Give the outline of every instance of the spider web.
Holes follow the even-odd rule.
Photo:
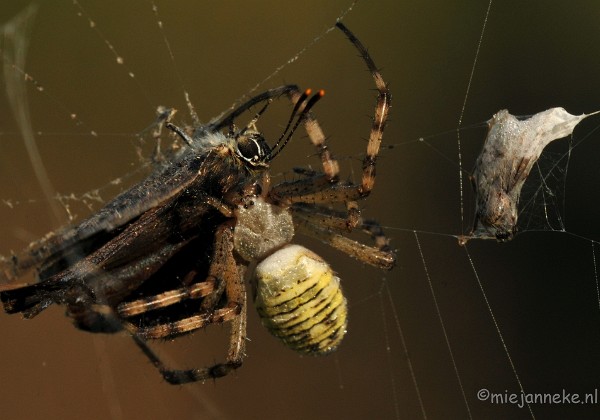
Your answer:
[[[7,316],[0,317],[2,331],[3,411],[10,417],[73,417],[83,412],[98,418],[144,416],[222,418],[243,417],[330,418],[453,418],[562,417],[593,412],[595,405],[531,404],[529,408],[477,400],[477,391],[484,388],[496,393],[595,392],[600,318],[596,262],[598,229],[595,190],[600,174],[595,163],[597,118],[582,122],[571,139],[560,140],[545,152],[525,187],[521,201],[521,234],[508,244],[477,240],[458,247],[456,236],[470,230],[474,203],[467,178],[485,137],[485,122],[502,107],[524,116],[558,105],[575,114],[597,110],[598,56],[589,46],[598,35],[593,16],[597,4],[589,0],[567,10],[562,2],[492,3],[466,102],[465,95],[488,4],[475,7],[444,2],[359,3],[344,21],[370,49],[394,95],[392,115],[385,134],[374,195],[365,201],[364,213],[385,225],[399,256],[398,266],[388,274],[364,267],[318,243],[303,241],[338,270],[350,302],[350,329],[346,342],[335,355],[325,358],[299,358],[263,331],[251,309],[247,362],[235,374],[216,383],[169,388],[126,336],[95,336],[75,331],[58,307],[29,322]],[[66,210],[57,221],[34,175],[16,125],[5,115],[0,122],[0,170],[1,254],[5,255],[74,218],[80,218],[141,177],[154,151],[152,136],[137,137],[152,121],[157,105],[175,106],[180,120],[189,122],[185,91],[203,122],[219,114],[290,59],[261,89],[285,83],[328,90],[316,113],[347,176],[358,177],[373,105],[372,81],[341,34],[332,33],[312,44],[350,4],[346,1],[288,6],[172,6],[158,2],[158,18],[148,2],[80,2],[99,33],[72,6],[54,9],[42,5],[32,30],[25,68],[45,90],[40,93],[29,83],[31,123],[49,178]],[[158,349],[177,366],[203,365],[223,358],[228,329],[216,327]],[[274,171],[287,177],[291,166],[319,165],[307,140],[298,136],[278,158]],[[287,104],[274,106],[264,124],[271,139],[290,109]],[[24,2],[15,1],[1,10],[3,22],[24,8]],[[37,404],[16,404],[28,390],[34,392]],[[461,160],[457,156],[457,122],[460,118]],[[458,169],[465,170],[461,188]],[[286,42],[273,42],[276,33]]]

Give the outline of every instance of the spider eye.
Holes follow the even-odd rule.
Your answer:
[[[252,133],[247,135],[241,136],[237,139],[237,154],[244,160],[254,166],[261,166],[265,164],[265,158],[269,156],[271,150],[261,133]]]

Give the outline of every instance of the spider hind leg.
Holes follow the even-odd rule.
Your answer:
[[[215,234],[215,245],[207,279],[208,281],[193,283],[183,288],[133,302],[121,304],[118,309],[122,317],[138,312],[144,314],[180,303],[182,300],[203,298],[198,307],[198,313],[175,320],[155,323],[151,325],[138,326],[128,321],[123,322],[124,328],[130,332],[136,344],[160,372],[165,380],[172,384],[181,384],[222,377],[241,366],[245,356],[247,299],[244,278],[246,267],[244,263],[238,263],[233,253],[233,233],[231,227],[226,223],[218,228]],[[217,323],[231,322],[231,333],[226,361],[202,368],[180,369],[170,369],[147,344],[146,339],[169,339]],[[190,296],[189,291],[195,291],[199,294]],[[217,279],[213,284],[211,279]]]

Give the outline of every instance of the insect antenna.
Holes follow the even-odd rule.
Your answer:
[[[272,150],[276,149],[285,135],[289,129],[297,112],[304,103],[308,97],[312,93],[312,89],[308,88],[301,95],[298,100],[297,100],[286,126],[279,138],[275,144],[272,148]]]
[[[270,161],[276,157],[283,149],[290,140],[293,134],[300,124],[306,117],[314,105],[324,96],[325,92],[322,88],[306,102],[306,100],[312,91],[308,88],[300,97],[295,106],[289,119],[285,129],[278,140],[272,148],[271,152],[265,161]],[[298,116],[296,122],[288,133],[287,133],[298,111],[305,101],[306,104]]]
[[[255,105],[271,98],[275,98],[285,94],[289,94],[298,90],[296,85],[285,85],[277,88],[273,88],[251,98],[247,101],[225,116],[224,117],[220,117],[214,122],[208,124],[207,131],[218,131],[226,127],[230,126],[233,121],[240,115]]]
[[[273,102],[273,98],[269,98],[264,105],[250,122],[235,136],[236,138],[241,136],[245,134],[247,130],[251,128],[251,127],[255,127],[255,125],[258,121],[261,115],[265,112],[269,105]]]

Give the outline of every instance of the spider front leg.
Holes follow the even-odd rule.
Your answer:
[[[305,127],[310,140],[317,148],[322,162],[324,173],[315,175],[309,178],[280,184],[273,189],[272,194],[273,199],[286,204],[299,203],[345,203],[347,210],[347,225],[350,230],[361,223],[359,210],[356,201],[369,195],[374,186],[376,162],[380,147],[391,104],[391,93],[367,50],[348,28],[339,22],[335,25],[343,32],[359,52],[373,78],[378,94],[372,125],[368,141],[366,154],[363,160],[361,183],[357,185],[351,183],[341,184],[338,181],[339,165],[333,157],[325,144],[325,137],[322,130],[316,120],[310,112],[305,115]],[[291,91],[289,95],[294,103],[301,99],[301,95],[296,91]]]
[[[339,164],[325,143],[326,139],[325,134],[311,111],[304,115],[304,127],[311,142],[317,149],[323,169],[323,173],[319,183],[320,185],[327,186],[338,183],[339,179]],[[349,230],[355,227],[360,223],[360,211],[356,202],[352,201],[346,201],[347,213],[347,217],[346,224]],[[306,93],[301,95],[298,89],[289,93],[290,100],[295,104],[302,100],[306,97]]]
[[[370,134],[367,147],[367,152],[363,160],[363,172],[361,184],[356,190],[357,198],[366,197],[373,188],[375,179],[375,166],[381,143],[391,104],[391,94],[384,80],[367,50],[351,31],[344,25],[340,22],[336,22],[336,27],[343,31],[346,36],[359,52],[360,55],[367,66],[374,80],[378,92],[377,101]]]
[[[220,308],[204,308],[202,313],[183,319],[151,326],[139,327],[129,322],[125,322],[125,327],[132,335],[136,343],[169,383],[180,384],[204,380],[224,376],[241,365],[245,354],[246,326],[246,291],[244,281],[245,265],[238,264],[233,254],[233,234],[229,225],[223,224],[215,233],[215,249],[208,277],[224,283],[224,292],[227,297],[227,304]],[[225,362],[203,368],[180,370],[168,368],[146,343],[145,339],[169,338],[204,327],[210,324],[232,321],[232,329],[228,353]],[[211,290],[219,290],[218,286],[214,289],[210,280],[206,286],[203,281],[174,291],[161,294],[154,297],[120,305],[119,313],[123,315],[131,315],[171,305],[185,298],[195,298],[205,295],[216,305],[219,299],[211,295]],[[197,291],[197,296],[190,296],[190,291]]]
[[[316,147],[320,157],[324,173],[329,182],[337,182],[339,171],[339,165],[337,161],[330,152],[325,142],[326,138],[318,122],[311,111],[305,114],[304,121],[304,126],[311,143]],[[291,102],[296,105],[299,100],[303,99],[307,96],[302,94],[296,89],[289,94]]]

